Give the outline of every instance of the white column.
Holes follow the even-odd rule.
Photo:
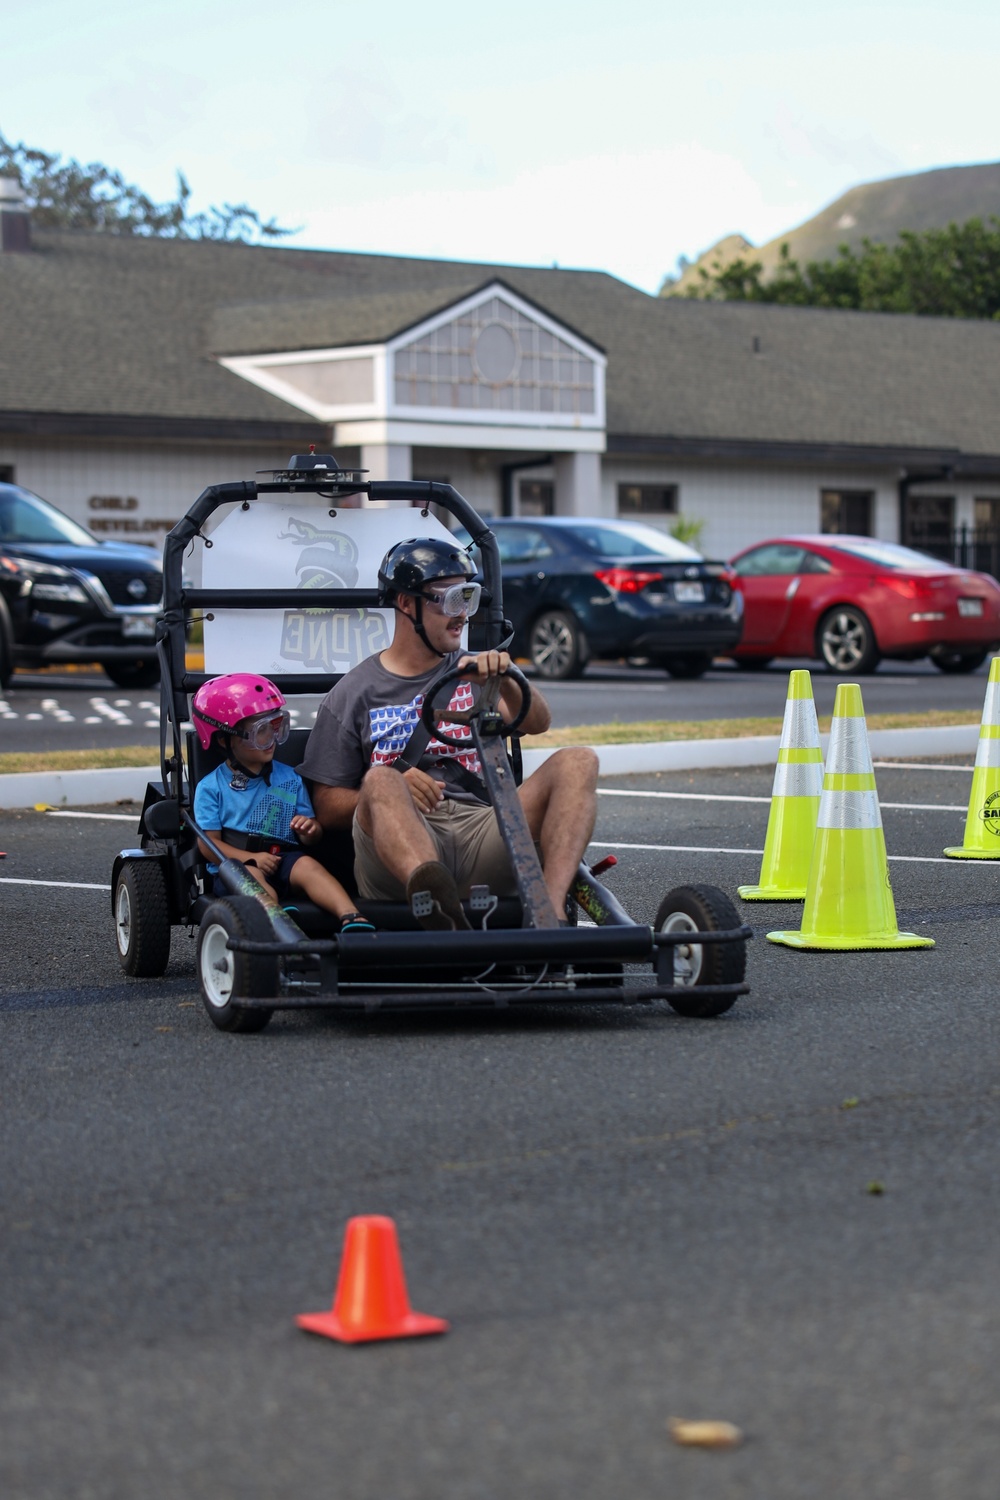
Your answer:
[[[386,480],[407,481],[412,478],[412,450],[409,445],[391,444],[372,444],[361,446],[360,467],[369,471],[367,478],[371,480]]]
[[[555,485],[555,514],[567,516],[601,516],[604,512],[601,489],[601,459],[599,454],[590,452],[573,452],[554,455]]]

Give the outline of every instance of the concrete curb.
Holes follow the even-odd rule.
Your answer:
[[[760,737],[609,745],[596,747],[602,776],[713,768],[767,766],[776,762],[779,736]],[[159,766],[74,771],[27,773],[0,776],[0,809],[19,809],[45,803],[55,807],[108,804],[127,799],[143,801],[147,782],[159,779]],[[975,754],[979,736],[979,724],[925,728],[870,731],[869,740],[873,756],[903,758]],[[554,750],[525,750],[523,759],[527,775],[553,754]],[[829,736],[821,736],[825,752]]]

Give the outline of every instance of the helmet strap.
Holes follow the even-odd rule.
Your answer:
[[[415,602],[415,610],[412,621],[415,632],[431,652],[443,660],[451,653],[441,651],[432,644],[428,637],[423,623],[422,606],[422,596],[418,593],[411,595]]]

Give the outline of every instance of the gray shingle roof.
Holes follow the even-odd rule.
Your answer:
[[[604,273],[476,264],[213,243],[37,232],[32,253],[0,256],[0,411],[271,424],[308,421],[300,411],[221,368],[218,355],[379,342],[498,277],[608,353],[608,430],[612,441],[716,442],[845,445],[1000,455],[1000,324],[732,304],[707,304],[651,297]]]

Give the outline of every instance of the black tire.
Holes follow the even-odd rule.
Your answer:
[[[661,658],[661,665],[671,677],[681,680],[693,680],[702,677],[712,664],[712,654],[707,652],[687,652],[667,655]]]
[[[14,669],[12,640],[13,633],[9,615],[4,601],[0,598],[0,690],[6,690],[12,678]]]
[[[744,671],[754,672],[765,670],[775,658],[768,656],[757,656],[755,657],[740,657],[735,659],[738,668]]]
[[[134,662],[110,662],[102,663],[103,670],[114,684],[124,689],[142,689],[154,687],[160,681],[160,673],[158,661],[155,656],[151,659]]]
[[[236,896],[214,901],[202,917],[197,940],[197,967],[203,1002],[214,1025],[220,1030],[244,1034],[258,1032],[266,1026],[273,1013],[272,1009],[247,1007],[239,1004],[239,999],[265,998],[277,995],[279,983],[279,961],[275,956],[237,953],[225,947],[229,938],[238,937],[262,943],[273,939],[273,928],[261,904],[253,897]]]
[[[528,638],[528,654],[535,670],[540,677],[549,680],[568,680],[582,676],[589,653],[584,635],[574,615],[566,610],[549,609],[542,612],[532,623]]]
[[[985,660],[988,653],[985,649],[972,652],[963,652],[940,647],[929,652],[931,661],[941,672],[949,675],[970,673],[978,669]]]
[[[163,868],[157,859],[137,859],[124,862],[117,878],[113,901],[116,944],[120,964],[126,973],[136,978],[159,977],[166,971],[170,956],[171,928],[169,905]]]
[[[698,997],[698,985],[738,984],[745,978],[746,944],[744,940],[709,945],[683,944],[675,947],[675,984],[669,1002],[674,1010],[687,1017],[706,1018],[720,1015],[729,1010],[738,997],[734,995],[715,995]],[[691,885],[675,888],[661,902],[654,924],[656,931],[725,931],[741,927],[741,921],[732,903],[722,891],[710,885]]]
[[[880,656],[873,628],[866,615],[853,605],[840,605],[828,611],[820,621],[816,638],[817,654],[824,662],[828,670],[838,675],[868,675],[878,666]]]

